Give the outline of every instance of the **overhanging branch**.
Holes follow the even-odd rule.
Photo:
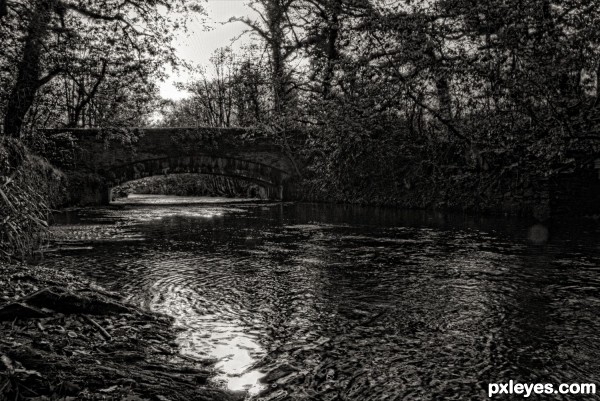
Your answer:
[[[7,16],[8,12],[8,7],[7,0],[0,0],[0,19],[1,19],[6,16]]]

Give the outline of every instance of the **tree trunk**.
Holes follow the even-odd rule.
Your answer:
[[[38,0],[35,4],[30,20],[24,47],[22,59],[18,67],[17,79],[9,97],[6,112],[4,124],[4,129],[5,135],[19,138],[24,119],[27,113],[34,101],[36,92],[40,86],[47,81],[40,79],[41,67],[41,58],[43,43],[48,33],[48,29],[51,18],[51,12],[54,0]]]
[[[283,81],[284,79],[284,71],[282,57],[281,52],[281,48],[276,44],[274,44],[272,50],[273,87],[274,101],[274,108],[276,112],[282,112],[285,107],[285,86]]]
[[[330,96],[334,72],[335,62],[338,54],[336,45],[339,34],[339,15],[341,11],[339,2],[336,2],[333,7],[331,18],[328,25],[327,32],[327,45],[326,64],[322,87],[323,94],[323,98],[326,99]]]
[[[449,121],[452,119],[452,97],[450,91],[450,86],[448,81],[446,77],[440,77],[436,79],[437,98],[438,96],[439,111],[442,116]]]
[[[7,0],[0,0],[0,19],[8,15],[8,9]]]
[[[284,15],[284,11],[283,6],[279,0],[272,0],[267,3],[267,16],[269,28],[272,63],[274,107],[276,113],[284,113],[286,106],[286,98],[285,71],[283,51],[283,44],[284,36],[282,26]]]

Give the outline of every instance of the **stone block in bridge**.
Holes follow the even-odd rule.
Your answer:
[[[117,129],[77,129],[45,130],[45,134],[51,138],[67,132],[74,142],[72,161],[59,167],[65,169],[95,175],[105,179],[106,193],[110,193],[110,188],[128,181],[151,176],[182,173],[194,173],[220,175],[252,181],[264,186],[278,190],[268,192],[277,194],[282,199],[285,186],[295,179],[296,169],[292,162],[283,152],[281,146],[271,139],[256,132],[241,128],[139,128]],[[109,195],[101,195],[105,202]],[[60,160],[52,161],[61,164]]]

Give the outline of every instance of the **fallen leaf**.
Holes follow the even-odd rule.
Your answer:
[[[119,388],[119,386],[115,385],[109,387],[108,388],[100,389],[97,391],[104,393],[109,393],[113,392]]]

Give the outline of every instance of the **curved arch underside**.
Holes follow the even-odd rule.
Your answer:
[[[231,157],[206,155],[168,157],[144,160],[113,167],[102,173],[111,185],[118,185],[125,182],[152,176],[173,174],[190,173],[226,176],[255,182],[259,184],[274,187],[281,186],[289,176],[285,171],[264,164]]]

